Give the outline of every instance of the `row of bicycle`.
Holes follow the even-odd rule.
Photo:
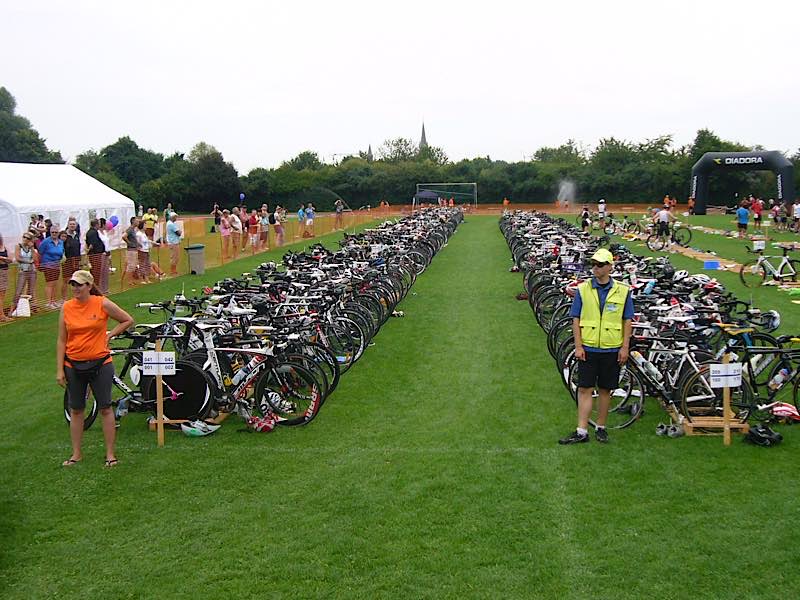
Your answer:
[[[800,336],[772,336],[780,325],[780,315],[774,310],[762,311],[734,295],[719,282],[705,274],[693,274],[674,268],[666,257],[636,257],[623,244],[609,244],[614,257],[614,279],[631,286],[636,311],[629,360],[621,372],[619,386],[613,393],[608,426],[624,428],[639,419],[647,396],[655,397],[676,422],[703,416],[722,416],[722,390],[711,386],[710,365],[721,362],[724,354],[743,365],[742,384],[731,389],[731,407],[740,421],[796,416],[800,395]],[[525,292],[536,319],[547,336],[547,344],[563,383],[577,402],[577,370],[570,309],[578,284],[590,276],[586,262],[600,244],[609,243],[582,232],[568,222],[543,214],[520,211],[503,215],[499,224],[513,254],[516,268],[524,273]]]
[[[352,235],[345,235],[337,252],[318,244],[301,253],[287,252],[280,265],[265,262],[252,272],[226,279],[204,289],[201,297],[187,298],[182,294],[163,302],[140,303],[136,306],[164,316],[163,322],[139,325],[119,338],[112,351],[115,367],[113,403],[118,421],[130,411],[156,413],[157,378],[143,373],[143,352],[157,348],[176,352],[175,374],[161,377],[164,413],[166,419],[191,421],[197,435],[215,430],[206,421],[220,421],[225,414],[238,414],[256,430],[270,429],[276,425],[298,425],[310,422],[338,386],[341,375],[360,359],[384,323],[392,316],[403,315],[395,308],[409,292],[417,276],[424,271],[464,218],[460,209],[435,208]],[[98,411],[87,395],[86,429],[95,421]],[[65,417],[69,420],[68,397],[64,394]]]

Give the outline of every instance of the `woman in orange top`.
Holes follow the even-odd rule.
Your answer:
[[[94,284],[94,279],[90,272],[78,269],[68,281],[74,297],[63,304],[59,318],[59,330],[56,355],[56,382],[69,390],[70,434],[72,445],[72,456],[62,463],[66,467],[73,466],[82,460],[81,444],[82,440],[87,387],[91,385],[95,400],[100,409],[106,454],[105,467],[115,467],[118,463],[114,452],[115,436],[115,420],[111,405],[111,393],[114,371],[108,343],[110,339],[127,330],[134,322],[131,316],[110,300],[102,296]],[[113,330],[107,332],[108,317],[119,323]]]

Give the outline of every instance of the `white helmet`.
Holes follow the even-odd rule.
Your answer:
[[[201,420],[196,420],[181,424],[181,428],[184,434],[190,437],[200,437],[208,435],[218,430],[221,426],[217,424],[208,423]]]
[[[689,275],[687,270],[677,270],[673,275],[673,281],[677,282],[682,280],[688,277]]]

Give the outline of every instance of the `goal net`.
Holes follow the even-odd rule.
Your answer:
[[[436,183],[420,183],[416,184],[416,193],[412,202],[413,208],[420,204],[436,204],[439,197],[446,200],[453,198],[456,204],[471,204],[473,208],[477,207],[477,184],[473,182],[472,183],[458,182],[438,182]]]

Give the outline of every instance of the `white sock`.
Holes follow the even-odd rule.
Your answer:
[[[579,435],[582,436],[586,436],[588,435],[588,431],[587,429],[578,427],[576,430]]]

